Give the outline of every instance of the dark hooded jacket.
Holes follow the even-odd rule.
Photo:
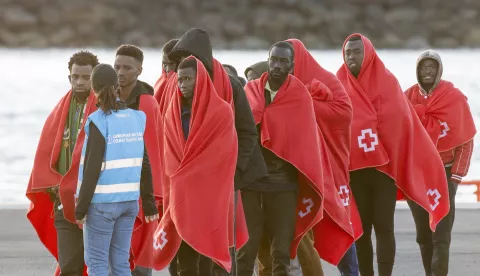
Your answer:
[[[232,87],[235,112],[235,123],[238,139],[238,151],[237,168],[235,176],[235,188],[238,189],[251,187],[259,179],[267,175],[267,169],[262,154],[261,150],[257,142],[258,136],[252,112],[244,91],[242,85],[236,77],[229,75],[230,81]],[[213,57],[212,48],[208,34],[203,29],[190,29],[181,38],[169,54],[170,59],[178,62],[179,57],[193,55],[203,63],[213,80]]]

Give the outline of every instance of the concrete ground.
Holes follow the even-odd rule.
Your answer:
[[[17,276],[53,276],[55,260],[42,245],[38,239],[35,232],[26,218],[24,209],[4,209],[0,207],[0,275]],[[450,276],[480,276],[480,208],[457,209],[452,241],[450,260]],[[404,208],[397,208],[395,222],[397,250],[394,276],[424,276],[423,268],[418,247],[415,241],[415,230],[410,211]],[[324,262],[325,275],[339,275],[338,269]],[[167,276],[169,272],[163,271],[154,272],[154,276]]]

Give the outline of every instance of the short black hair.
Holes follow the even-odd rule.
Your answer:
[[[179,65],[177,70],[183,69],[190,68],[194,69],[196,72],[197,68],[197,60],[194,58],[190,57],[183,60]]]
[[[164,45],[162,49],[163,53],[165,54],[169,54],[172,50],[179,40],[180,39],[172,39],[170,40],[166,43]]]
[[[359,41],[360,40],[361,41],[362,40],[360,36],[356,35],[351,37],[347,40],[350,41]]]
[[[73,54],[68,63],[68,68],[70,72],[74,64],[81,66],[91,65],[92,69],[99,64],[99,62],[97,56],[88,51],[84,50],[81,51],[74,54]]]
[[[283,48],[286,49],[290,49],[290,50],[292,54],[292,60],[293,62],[295,53],[293,45],[287,42],[283,41],[280,41],[275,43],[270,47],[268,52],[270,56],[270,54],[271,50],[275,47]]]
[[[231,65],[227,64],[223,64],[222,63],[223,67],[225,67],[229,68],[232,73],[233,73],[235,77],[238,77],[238,73],[236,69],[236,68]]]
[[[122,55],[125,56],[129,56],[134,58],[141,63],[143,63],[144,55],[143,56],[143,51],[138,47],[134,45],[128,44],[124,44],[119,47],[118,47],[116,52],[116,56]]]

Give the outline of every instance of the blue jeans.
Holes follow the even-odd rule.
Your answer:
[[[131,275],[129,261],[131,240],[135,219],[139,211],[139,206],[138,201],[127,201],[129,202],[107,203],[91,203],[89,207],[83,234],[84,234],[85,262],[88,268],[88,272],[89,276],[122,276]]]
[[[341,274],[341,276],[359,276],[358,260],[357,259],[356,248],[355,244],[353,244],[346,253],[338,265],[338,268]]]

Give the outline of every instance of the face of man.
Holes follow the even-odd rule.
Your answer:
[[[344,56],[347,67],[348,67],[353,75],[357,77],[360,72],[361,68],[364,58],[364,46],[362,41],[361,40],[357,40],[355,41],[348,41],[345,46],[344,52]]]
[[[273,47],[270,52],[268,63],[268,67],[269,81],[281,85],[286,79],[293,65],[293,55],[292,51],[288,48],[282,47]]]
[[[420,83],[423,87],[427,86],[428,87],[432,87],[434,83],[437,75],[438,73],[438,62],[432,59],[424,59],[419,63],[418,70],[418,75]]]
[[[191,99],[193,98],[196,81],[196,70],[192,68],[188,67],[190,68],[185,68],[179,69],[177,73],[178,79],[178,86],[182,94],[185,99]]]
[[[118,55],[115,60],[114,67],[117,73],[120,87],[126,87],[134,83],[138,78],[142,71],[142,67],[140,62],[133,57],[127,56]]]
[[[78,95],[83,95],[85,96],[89,94],[91,89],[91,75],[93,69],[91,65],[81,65],[73,64],[70,73],[69,78],[71,85],[72,92]]]
[[[164,53],[162,57],[162,67],[165,72],[168,73],[172,71],[175,71],[176,67],[176,64],[168,58],[168,55]]]

